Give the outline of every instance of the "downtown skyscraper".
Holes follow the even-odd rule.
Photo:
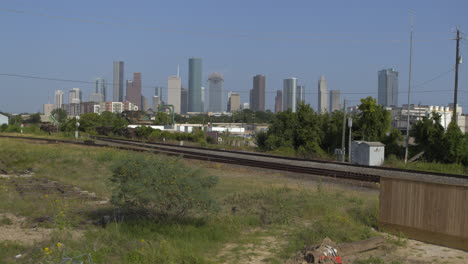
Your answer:
[[[133,80],[128,80],[127,83],[126,100],[138,106],[138,109],[141,110],[143,109],[143,102],[141,90],[142,84],[141,77],[141,73],[136,71],[133,75]]]
[[[102,78],[96,78],[95,81],[95,86],[94,93],[91,94],[89,100],[89,101],[96,102],[105,102],[107,99],[107,95],[106,97],[107,91],[107,85],[106,81]]]
[[[290,78],[288,79],[284,79],[283,82],[283,91],[282,95],[283,103],[282,107],[283,111],[285,111],[289,109],[293,112],[296,112],[297,106],[297,92],[296,94],[297,86],[297,78]]]
[[[385,106],[398,106],[398,72],[393,69],[385,69],[378,72],[378,104]]]
[[[264,75],[255,75],[253,78],[253,87],[250,91],[250,109],[253,111],[265,111],[265,95],[266,79]]]
[[[63,108],[64,102],[64,92],[61,90],[57,90],[55,91],[54,104],[54,108],[56,109]]]
[[[275,113],[278,113],[282,111],[283,109],[282,105],[283,103],[283,94],[281,90],[277,90],[277,92],[275,98]]]
[[[209,86],[208,87],[208,112],[223,112],[224,110],[224,92],[223,88],[224,80],[222,75],[220,74],[215,72],[209,76],[208,81]]]
[[[298,85],[296,88],[296,106],[298,107],[301,103],[305,103],[305,86],[303,85]]]
[[[327,83],[325,77],[326,76],[320,76],[320,78],[318,81],[318,107],[317,112],[321,114],[326,113],[328,110],[328,101],[327,96],[328,98]]]
[[[189,85],[188,90],[188,112],[203,112],[202,105],[202,58],[189,58],[189,72],[188,81]]]
[[[341,91],[339,90],[330,90],[329,95],[329,112],[332,113],[335,111],[340,110],[341,110]]]
[[[113,64],[113,101],[116,102],[123,102],[124,100],[124,62],[122,61],[114,61]]]
[[[168,86],[167,97],[167,103],[168,105],[172,105],[174,108],[174,113],[180,114],[181,112],[182,87],[181,82],[181,78],[178,76],[169,76],[168,79],[168,83],[167,88]]]

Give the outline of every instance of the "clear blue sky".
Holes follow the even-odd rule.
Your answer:
[[[413,85],[415,91],[443,91],[437,92],[412,93],[412,102],[434,105],[445,105],[453,101],[454,72],[450,72],[422,86],[416,86],[454,68],[455,45],[453,29],[458,26],[468,34],[468,0],[452,1],[387,1],[367,0],[363,1],[261,0],[238,0],[234,1],[210,0],[131,1],[113,0],[49,0],[0,0],[0,30],[2,34],[0,48],[0,74],[16,74],[89,81],[101,76],[112,82],[112,61],[125,60],[125,78],[130,80],[132,72],[142,72],[144,96],[153,96],[154,89],[145,87],[159,85],[167,87],[167,77],[176,73],[176,66],[180,65],[183,84],[187,84],[188,57],[203,57],[203,73],[205,81],[209,74],[215,71],[225,75],[225,90],[240,91],[242,102],[248,102],[248,90],[252,88],[252,75],[265,74],[267,79],[267,108],[273,108],[275,91],[282,88],[282,79],[296,76],[306,87],[306,99],[315,108],[317,104],[317,81],[320,75],[326,75],[329,89],[339,89],[352,104],[357,104],[359,98],[377,95],[377,71],[386,68],[396,68],[400,73],[399,83],[401,92],[408,91],[409,36],[410,10],[415,12],[415,28]],[[0,76],[0,111],[17,113],[42,111],[42,103],[53,102],[53,92],[57,89],[68,90],[75,87],[82,88],[86,99],[93,88],[91,84],[70,83]],[[465,64],[460,66],[459,103],[468,113],[468,76]],[[461,55],[468,53],[468,40],[461,43]],[[406,103],[407,94],[400,93],[399,103]],[[53,16],[61,16],[69,19],[58,19]]]

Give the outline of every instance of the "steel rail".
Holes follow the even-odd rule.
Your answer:
[[[370,166],[355,164],[346,163],[333,161],[329,161],[313,159],[306,159],[290,157],[260,153],[251,152],[214,149],[205,148],[189,146],[182,146],[164,143],[145,142],[141,141],[124,139],[120,139],[105,137],[93,137],[96,139],[104,141],[111,139],[114,140],[118,140],[122,142],[131,142],[147,144],[190,149],[204,150],[236,154],[270,158],[272,158],[295,161],[313,162],[325,164],[329,164],[352,167],[386,171],[390,171],[410,173],[438,176],[454,178],[468,179],[468,175],[446,173],[436,172],[432,172],[416,170],[385,167],[374,166]]]

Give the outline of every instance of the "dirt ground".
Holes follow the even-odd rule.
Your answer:
[[[7,219],[9,220],[9,223],[0,225],[0,241],[15,241],[27,245],[32,245],[35,243],[45,240],[50,237],[51,232],[52,233],[53,229],[42,228],[38,227],[25,227],[26,219],[23,217],[18,217],[10,213],[0,213],[0,220]]]
[[[328,189],[348,191],[356,191],[370,196],[378,195],[378,190],[373,186],[369,187],[358,183],[341,183],[335,180],[294,173],[282,172],[264,169],[244,167],[235,165],[230,165],[197,161],[185,161],[193,165],[200,165],[213,174],[222,178],[242,178],[255,184],[268,184],[274,186],[287,186],[291,188],[308,188],[315,189],[319,183]],[[404,245],[398,246],[389,242],[381,248],[356,255],[343,257],[343,264],[350,264],[357,260],[363,260],[372,257],[377,257],[381,259],[386,263],[431,264],[431,263],[450,264],[457,264],[468,263],[468,252],[431,244],[409,239],[404,239]],[[241,263],[252,264],[269,263],[272,258],[279,249],[287,243],[283,240],[281,236],[272,236],[268,234],[259,237],[262,238],[252,243],[239,245],[235,244],[227,244],[221,251],[219,255],[221,259],[225,259],[225,263]],[[289,263],[307,263],[302,261],[294,262]],[[390,237],[387,233],[382,235]]]

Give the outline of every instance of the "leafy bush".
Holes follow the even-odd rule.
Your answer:
[[[217,182],[217,178],[210,176],[202,176],[201,171],[195,171],[185,166],[179,160],[164,157],[150,158],[144,155],[136,155],[129,158],[117,160],[112,169],[113,174],[111,180],[115,185],[112,198],[112,203],[122,208],[134,211],[141,211],[153,218],[169,218],[185,216],[191,210],[199,209],[197,210],[208,211],[216,209],[216,205],[213,199],[209,196],[208,190],[214,186]]]

